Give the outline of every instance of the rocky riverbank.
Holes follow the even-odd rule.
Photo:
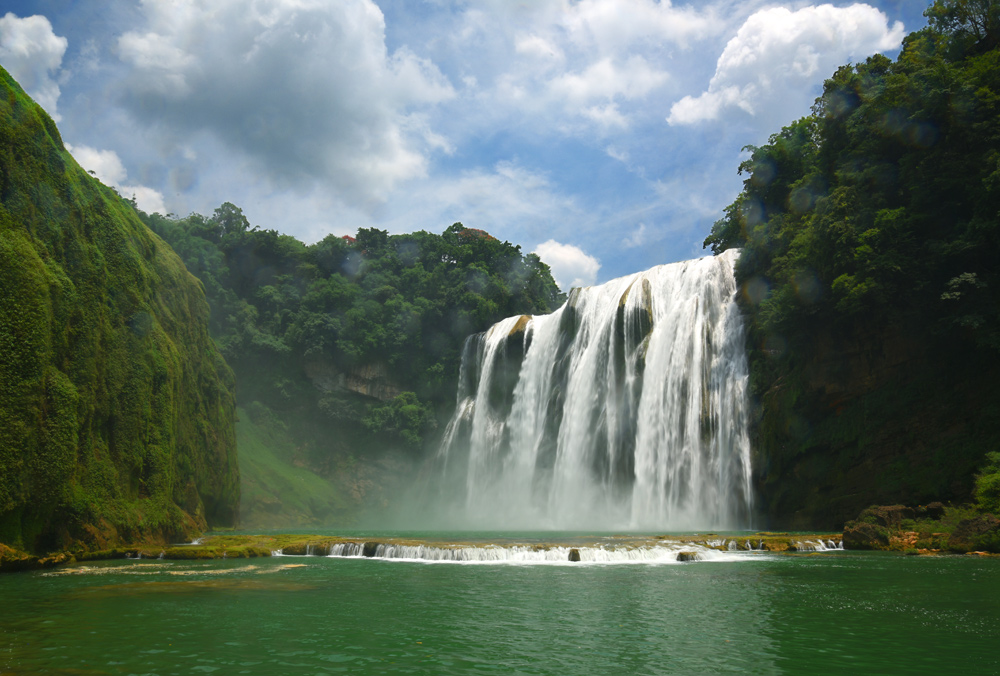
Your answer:
[[[406,554],[417,554],[429,560],[497,559],[495,552],[513,552],[517,555],[542,555],[547,560],[583,561],[602,560],[615,556],[636,560],[675,555],[678,561],[698,560],[716,552],[764,551],[778,553],[793,553],[835,550],[843,547],[840,533],[801,534],[758,532],[738,535],[709,533],[693,535],[607,536],[560,538],[545,541],[529,539],[456,540],[439,538],[419,539],[396,537],[361,538],[302,534],[213,534],[189,543],[166,546],[149,544],[96,551],[59,552],[43,556],[33,556],[0,545],[0,571],[4,572],[44,568],[63,564],[127,558],[184,560],[263,557],[270,556],[359,556],[373,558],[411,558]]]
[[[909,554],[978,554],[983,555],[1000,554],[1000,520],[993,514],[980,512],[968,506],[956,507],[935,502],[924,506],[911,507],[902,505],[873,506],[862,511],[858,518],[845,524],[843,540],[845,549],[899,551]]]
[[[556,537],[548,540],[507,538],[467,539],[384,537],[353,537],[310,534],[249,534],[215,533],[185,544],[146,543],[95,551],[62,551],[36,556],[0,544],[0,572],[31,570],[68,564],[117,559],[157,559],[178,560],[223,559],[280,556],[349,556],[375,558],[412,558],[428,560],[495,560],[512,559],[580,562],[622,559],[694,561],[711,558],[719,554],[752,551],[785,554],[814,553],[841,549],[894,551],[910,554],[955,554],[1000,555],[1000,520],[992,514],[983,514],[972,508],[932,503],[924,506],[873,506],[863,511],[856,520],[846,523],[843,533],[758,532],[750,534],[638,535]]]

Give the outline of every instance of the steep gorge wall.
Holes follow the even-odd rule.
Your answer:
[[[966,13],[954,14],[956,3],[940,0],[928,11],[929,26],[907,36],[895,62],[880,54],[840,68],[826,82],[809,115],[776,132],[738,167],[745,185],[704,243],[717,253],[736,247],[743,249],[735,272],[746,320],[751,393],[757,402],[752,422],[755,479],[761,515],[775,528],[837,528],[872,504],[970,501],[975,477],[1000,445],[1000,276],[995,255],[1000,246],[1000,114],[1000,51],[996,40],[985,39]]]
[[[169,246],[146,228],[120,196],[88,175],[66,151],[54,123],[0,67],[0,542],[38,552],[78,545],[100,549],[123,541],[175,539],[211,525],[233,525],[238,515],[239,482],[234,431],[233,376],[207,333],[208,309],[202,288]]]
[[[995,384],[1000,365],[997,354],[959,339],[934,336],[921,326],[879,325],[874,332],[839,334],[834,330],[814,331],[799,354],[807,355],[768,387],[758,399],[752,432],[754,479],[761,515],[769,527],[787,529],[837,529],[872,504],[925,504],[938,500],[962,503],[971,500],[974,476],[986,452],[1000,447],[1000,405]],[[764,351],[751,349],[752,362],[771,359]]]

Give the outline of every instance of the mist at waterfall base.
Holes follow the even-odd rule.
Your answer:
[[[455,414],[445,430],[441,448],[423,472],[423,478],[399,525],[420,528],[541,531],[649,531],[736,530],[750,527],[753,508],[745,394],[747,374],[742,321],[736,303],[733,270],[738,251],[662,266],[595,286],[572,290],[566,303],[551,315],[509,317],[465,344]]]

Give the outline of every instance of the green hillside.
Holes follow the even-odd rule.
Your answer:
[[[148,226],[170,243],[204,285],[211,309],[210,330],[236,375],[240,417],[238,431],[243,488],[242,521],[247,527],[315,524],[345,525],[388,505],[415,479],[420,462],[435,448],[453,407],[464,339],[509,315],[550,312],[564,300],[547,267],[533,254],[522,254],[519,247],[457,223],[436,234],[423,231],[395,236],[376,229],[360,229],[355,237],[329,236],[311,246],[276,231],[251,226],[239,207],[226,202],[209,217],[195,214],[182,218],[140,214]]]
[[[208,335],[208,309],[203,290],[172,249],[143,225],[130,204],[86,173],[65,150],[56,125],[0,67],[0,463],[0,542],[37,553],[79,545],[94,548],[143,540],[177,540],[212,525],[233,525],[238,513],[239,486],[234,429],[234,377]]]

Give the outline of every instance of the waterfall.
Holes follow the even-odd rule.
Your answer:
[[[510,317],[468,340],[463,355],[456,411],[447,428],[438,459],[442,493],[458,523],[478,528],[601,529],[732,529],[749,527],[752,502],[745,394],[747,371],[742,323],[735,300],[733,268],[738,252],[730,251],[718,256],[666,265],[592,287],[573,289],[564,305],[550,315]]]

